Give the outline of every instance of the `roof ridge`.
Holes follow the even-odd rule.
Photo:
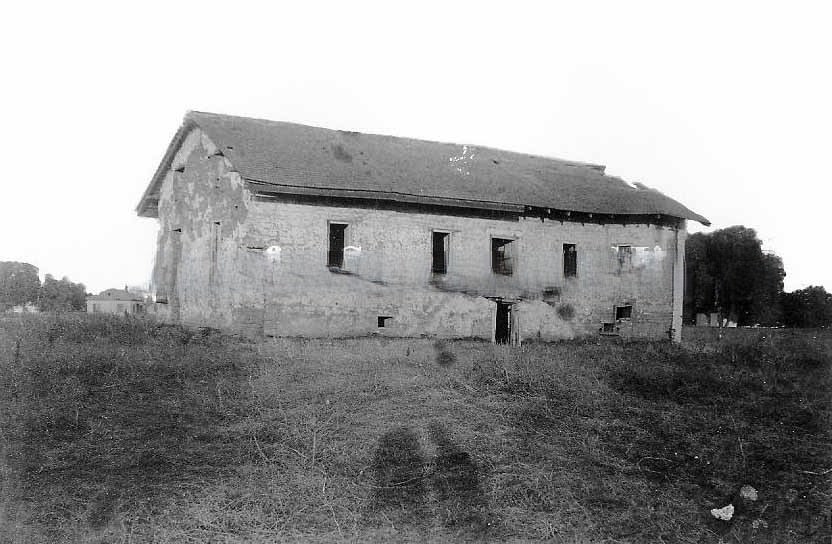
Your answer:
[[[196,122],[191,114],[212,116],[219,118],[229,118],[273,124],[316,129],[337,132],[344,134],[386,138],[408,142],[417,142],[425,144],[437,144],[462,147],[467,147],[513,154],[531,158],[542,159],[558,162],[566,166],[591,169],[605,175],[606,166],[602,164],[565,159],[558,157],[534,154],[486,145],[470,143],[464,143],[416,138],[369,132],[353,131],[295,122],[270,120],[262,118],[224,114],[194,110],[188,110],[184,119]]]

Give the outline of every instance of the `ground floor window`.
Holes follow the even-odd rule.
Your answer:
[[[392,319],[392,316],[378,316],[377,320],[378,328],[385,328],[390,320]]]

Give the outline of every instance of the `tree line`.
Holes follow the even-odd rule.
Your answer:
[[[832,295],[821,286],[813,286],[787,293],[782,289],[786,273],[781,258],[772,252],[762,251],[762,243],[753,229],[738,225],[708,233],[697,233],[690,236],[686,244],[686,285],[684,303],[685,322],[695,323],[697,314],[716,315],[720,324],[730,322],[742,326],[832,327]]]
[[[40,281],[37,267],[27,263],[17,262],[0,262],[0,311],[6,310],[16,306],[35,305],[40,311],[61,311],[84,310],[86,306],[86,289],[83,283],[73,283],[66,276],[59,280],[47,273],[42,284]]]

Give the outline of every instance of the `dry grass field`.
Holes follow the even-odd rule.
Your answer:
[[[832,499],[832,334],[788,332],[737,341],[697,342],[684,348],[664,343],[607,341],[524,345],[520,349],[474,341],[362,339],[248,341],[208,331],[195,331],[141,320],[80,315],[13,318],[0,322],[0,542],[329,542],[333,541],[460,542],[464,541],[641,542],[829,542]],[[709,511],[730,504],[736,507],[731,521],[716,520]],[[756,501],[739,496],[744,484],[756,488]]]

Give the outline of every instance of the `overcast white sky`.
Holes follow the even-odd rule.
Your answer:
[[[830,231],[830,131],[832,127],[832,10],[826,4],[780,3],[778,9],[759,2],[676,3],[596,2],[409,2],[410,8],[399,2],[200,2],[54,2],[16,2],[5,4],[0,24],[3,181],[0,197],[0,260],[25,260],[46,273],[84,283],[90,291],[148,282],[158,229],[155,220],[136,217],[134,209],[187,109],[288,121],[340,129],[472,144],[605,164],[608,172],[658,189],[712,220],[714,229],[739,224],[756,229],[765,246],[785,261],[787,291],[813,284],[832,289],[832,252],[820,239]]]

